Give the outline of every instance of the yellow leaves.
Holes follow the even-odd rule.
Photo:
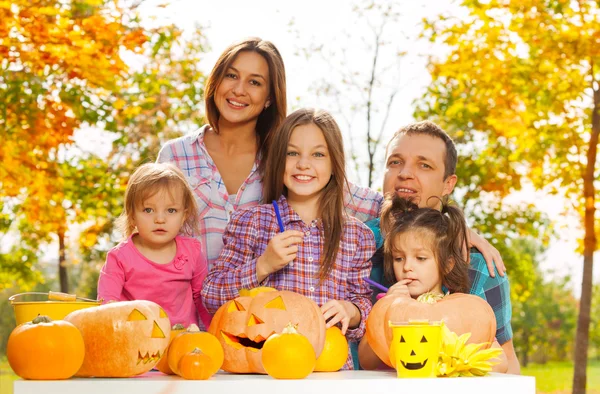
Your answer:
[[[493,365],[498,363],[492,359],[499,357],[504,351],[500,348],[481,349],[486,345],[485,343],[475,344],[466,344],[471,335],[470,333],[466,333],[460,336],[449,330],[445,324],[442,324],[442,344],[437,369],[437,376],[444,377],[475,376],[483,376],[490,372]]]

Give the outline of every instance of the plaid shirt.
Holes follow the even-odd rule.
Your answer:
[[[198,212],[200,232],[197,237],[207,255],[209,269],[213,265],[223,247],[222,235],[233,212],[259,205],[262,199],[262,179],[257,170],[260,161],[256,161],[250,173],[238,191],[236,195],[229,195],[218,169],[209,154],[204,143],[204,134],[209,126],[204,126],[198,131],[169,141],[163,146],[158,155],[157,162],[171,162],[180,168],[186,177],[190,186],[194,191],[199,210]],[[367,188],[361,188],[351,184],[350,191],[345,197],[347,214],[365,222],[378,216],[380,206],[383,199],[382,195]]]
[[[495,314],[497,327],[496,332],[496,338],[501,345],[513,338],[513,333],[511,324],[512,310],[510,295],[510,287],[507,275],[501,277],[496,270],[494,278],[490,276],[486,263],[482,255],[476,249],[472,249],[470,255],[470,261],[469,274],[471,286],[470,294],[478,296],[487,301],[492,308]],[[383,240],[380,230],[380,222],[378,218],[365,223],[373,231],[376,241],[377,251],[372,259],[373,267],[370,278],[388,287],[393,284],[384,283],[383,270],[383,251],[382,253]],[[377,294],[381,291],[376,290]]]
[[[273,287],[279,290],[289,290],[305,295],[321,306],[330,300],[347,300],[356,305],[360,311],[361,319],[359,326],[353,329],[348,329],[346,335],[349,340],[358,340],[364,335],[366,318],[371,309],[371,291],[364,279],[368,277],[371,269],[370,259],[375,250],[375,243],[372,232],[362,223],[351,217],[347,217],[344,227],[335,265],[325,281],[319,284],[319,271],[323,248],[326,237],[320,220],[316,220],[307,225],[288,204],[286,198],[282,196],[278,201],[282,221],[286,230],[292,229],[304,232],[305,236],[299,247],[296,259],[280,270],[268,276],[263,283],[258,283],[256,275],[256,261],[265,252],[269,240],[280,231],[272,204],[259,205],[249,210],[234,212],[223,237],[225,245],[218,259],[206,278],[202,291],[202,299],[209,312],[213,313],[223,304],[239,295],[238,288],[253,288],[261,285]],[[344,369],[352,369],[352,360],[350,353]]]

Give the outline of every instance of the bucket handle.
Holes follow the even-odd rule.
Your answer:
[[[68,294],[66,293],[49,291],[48,293],[40,292],[28,292],[24,293],[16,294],[8,298],[11,303],[16,302],[17,298],[28,295],[48,295],[48,300],[53,301],[75,301],[80,300],[89,302],[93,302],[97,303],[99,301],[81,297],[78,297],[74,294]]]

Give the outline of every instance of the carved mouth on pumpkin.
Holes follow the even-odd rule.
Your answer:
[[[401,362],[405,369],[410,370],[417,370],[423,368],[426,364],[428,360],[429,359],[425,359],[422,363],[406,363],[403,361],[401,361]]]
[[[140,364],[140,362],[143,362],[143,364],[146,364],[150,362],[158,362],[159,359],[160,361],[161,356],[160,351],[155,352],[157,353],[151,354],[147,351],[145,355],[142,355],[140,351],[138,351],[138,359],[137,364]]]
[[[261,335],[256,336],[253,340],[249,339],[244,333],[238,336],[222,331],[221,330],[221,335],[225,341],[225,343],[237,349],[245,348],[251,351],[257,352],[263,348],[264,342],[272,335],[276,333],[274,331],[265,338]]]

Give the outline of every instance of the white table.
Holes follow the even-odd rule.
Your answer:
[[[53,394],[113,394],[124,393],[163,394],[246,393],[309,394],[316,393],[339,394],[399,394],[403,393],[426,394],[535,394],[535,377],[498,374],[493,373],[485,377],[467,378],[399,379],[394,371],[345,371],[332,373],[313,373],[303,380],[277,380],[265,375],[239,375],[220,372],[207,381],[185,380],[176,376],[168,376],[158,372],[152,372],[132,378],[111,379],[103,378],[76,378],[59,381],[34,381],[18,380],[14,382],[14,394],[36,393]]]

